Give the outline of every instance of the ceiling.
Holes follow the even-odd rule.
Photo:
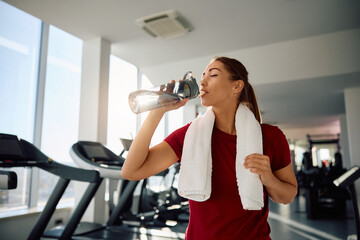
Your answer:
[[[141,69],[150,69],[157,66],[210,56],[220,55],[236,51],[328,34],[360,28],[360,1],[354,0],[343,1],[333,0],[229,0],[225,1],[217,0],[178,1],[172,0],[135,0],[131,1],[111,0],[78,0],[74,1],[38,0],[5,0],[9,3],[35,16],[72,34],[85,41],[101,37],[111,42],[111,53],[134,64]],[[330,131],[340,131],[339,115],[345,113],[344,88],[360,87],[360,71],[353,71],[346,74],[294,79],[288,81],[254,84],[260,106],[264,113],[263,117],[264,121],[279,125],[285,130],[289,128],[311,128],[328,126]],[[153,38],[135,24],[136,19],[171,9],[176,9],[191,24],[194,30],[183,37],[165,40]],[[209,61],[200,63],[205,67]],[[150,74],[149,78],[153,81]]]

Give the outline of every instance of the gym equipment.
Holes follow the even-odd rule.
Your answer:
[[[179,222],[188,223],[189,219],[189,211],[188,200],[178,195],[177,190],[174,186],[176,175],[179,171],[180,167],[180,163],[175,163],[172,167],[140,182],[141,186],[139,200],[137,206],[137,214],[133,214],[131,211],[132,200],[128,202],[127,211],[124,211],[120,217],[124,221],[134,220],[141,223],[141,225],[148,226],[166,227],[170,224],[175,224]],[[166,184],[162,184],[163,189],[157,191],[151,190],[151,179],[159,180],[160,177],[162,183],[165,183],[166,177],[172,177],[170,186],[165,186]],[[127,151],[129,151],[132,141],[132,140],[120,138],[120,140],[124,148],[120,155],[120,158]],[[122,184],[126,184],[125,180]],[[154,210],[156,213],[154,216]]]
[[[50,158],[44,154],[32,144],[14,135],[0,133],[0,167],[6,168],[15,167],[37,167],[60,177],[55,188],[51,194],[43,211],[28,237],[29,240],[40,239],[49,221],[55,210],[57,205],[71,180],[87,182],[90,183],[84,195],[94,195],[102,180],[97,171],[80,169],[61,164]],[[70,239],[64,236],[72,236],[75,229],[68,224],[59,239]],[[78,211],[77,215],[81,217],[89,204],[86,200],[79,203],[77,210]]]
[[[189,211],[188,200],[180,196],[177,192],[177,190],[174,186],[175,179],[176,175],[179,171],[179,164],[176,162],[170,172],[168,169],[154,176],[144,180],[141,186],[141,191],[139,203],[139,212],[147,212],[153,209],[158,209],[159,211],[157,218],[158,223],[166,226],[166,221],[187,222],[189,221]],[[152,190],[149,186],[148,182],[151,178],[160,177],[164,180],[168,175],[172,176],[171,183],[165,190],[157,192]],[[160,209],[164,209],[163,211]]]
[[[92,170],[92,171],[96,170],[102,179],[109,177],[119,179],[121,167],[124,163],[124,159],[117,156],[112,152],[98,143],[81,141],[76,144],[74,144],[70,150],[70,154],[75,163],[80,167],[84,169]],[[100,231],[106,227],[101,224],[85,222],[80,222],[83,212],[83,211],[76,208],[65,228],[62,225],[44,233],[44,236],[48,238],[56,238],[69,239],[73,236],[81,236],[90,232]],[[86,202],[87,204],[84,210],[86,210],[86,208],[95,194],[97,189],[90,194],[84,194],[80,202]],[[84,161],[80,156],[83,156],[88,160]],[[98,171],[100,167],[102,171]]]
[[[128,211],[129,204],[132,200],[135,189],[140,181],[134,181],[122,180],[123,188],[119,197],[118,202],[112,211],[108,221],[102,228],[94,231],[73,236],[73,239],[87,239],[91,238],[110,239],[128,236],[132,236],[131,233],[140,233],[145,230],[146,234],[170,238],[175,238],[177,239],[183,235],[187,225],[180,227],[183,232],[175,232],[175,230],[179,229],[179,226],[164,228],[164,226],[159,227],[154,224],[149,224],[149,219],[154,220],[161,211],[167,211],[167,208],[161,209],[153,209],[150,211],[133,215],[134,219],[128,219],[124,218],[124,213]],[[120,169],[125,160],[122,156],[118,156],[98,142],[80,141],[73,145],[70,151],[70,154],[76,164],[87,169],[96,169],[102,178],[117,179],[121,179]],[[75,221],[71,223],[75,226],[79,223]]]
[[[320,217],[339,216],[344,214],[346,209],[346,200],[350,200],[350,195],[346,190],[336,187],[332,182],[347,170],[342,167],[342,161],[340,152],[339,135],[335,138],[331,139],[319,139],[315,140],[311,138],[320,136],[312,136],[308,135],[309,152],[304,153],[302,170],[298,172],[297,179],[300,187],[305,189],[307,216],[308,218],[313,219]],[[324,164],[321,166],[313,166],[311,151],[314,145],[322,145],[324,144],[335,144],[338,152],[335,153],[335,164],[328,166]]]
[[[354,184],[355,181],[360,178],[360,167],[358,166],[353,166],[352,168],[333,181],[333,182],[337,187],[344,188],[344,189],[349,188],[351,194],[352,204],[353,204],[355,221],[357,234],[357,239],[360,240],[360,221],[358,204],[357,199],[356,190]],[[352,239],[352,236],[348,236],[351,237]]]
[[[12,171],[8,171],[0,170],[0,190],[5,190],[16,189],[17,187],[17,175],[16,173]]]

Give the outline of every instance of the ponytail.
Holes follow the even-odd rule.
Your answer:
[[[248,95],[248,99],[251,106],[250,109],[253,112],[256,119],[261,125],[262,122],[261,115],[257,102],[255,93],[253,89],[253,88],[250,83],[248,83],[249,87]]]

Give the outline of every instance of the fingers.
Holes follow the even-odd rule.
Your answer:
[[[159,89],[161,90],[159,91],[164,91],[165,89],[165,92],[173,92],[175,85],[176,81],[174,80],[169,81],[171,82],[167,82],[169,83],[163,86],[166,86],[166,88]],[[180,81],[182,80],[177,80]]]
[[[269,157],[265,155],[255,153],[255,154],[248,155],[244,160],[244,165],[256,164],[269,165]]]
[[[187,99],[184,99],[180,101],[175,104],[169,105],[164,106],[163,108],[165,111],[165,112],[177,109],[185,105],[189,100],[190,99],[185,98]]]
[[[250,154],[252,155],[248,155],[244,160],[244,167],[248,169],[250,169],[250,171],[258,174],[262,174],[265,172],[271,171],[270,163],[269,158],[268,156],[260,154]]]
[[[270,163],[270,160],[268,156],[260,154],[251,154],[244,158],[244,166],[245,168],[250,170],[250,172],[254,173],[259,175],[261,181],[264,186],[267,187],[274,186],[272,185],[276,182],[276,178],[272,171]]]
[[[181,107],[185,105],[189,100],[190,99],[186,98],[182,100],[175,104],[173,109],[176,109]]]

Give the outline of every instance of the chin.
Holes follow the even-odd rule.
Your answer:
[[[210,105],[206,103],[206,100],[205,102],[202,98],[201,101],[201,105],[205,107],[209,107]]]

